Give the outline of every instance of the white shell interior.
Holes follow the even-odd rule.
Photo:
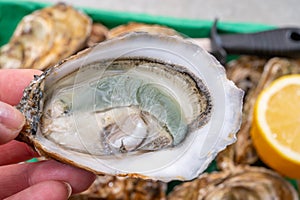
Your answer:
[[[243,92],[234,85],[231,81],[227,80],[224,68],[209,54],[198,46],[175,37],[153,36],[142,33],[134,33],[123,37],[111,40],[94,47],[89,53],[81,55],[78,59],[71,59],[55,69],[53,73],[46,79],[46,89],[65,75],[70,73],[75,69],[87,64],[96,62],[98,60],[125,57],[148,57],[183,66],[187,68],[195,75],[201,79],[208,88],[212,98],[213,109],[210,121],[204,126],[188,135],[183,144],[179,145],[174,148],[151,152],[143,154],[100,158],[91,155],[87,156],[83,154],[65,150],[42,137],[38,130],[36,138],[47,152],[54,152],[60,156],[82,167],[109,174],[137,174],[155,179],[165,181],[176,180],[190,180],[196,177],[207,168],[208,164],[214,159],[218,152],[222,150],[228,145],[235,141],[235,134],[238,130],[241,122],[242,104],[242,100]],[[98,71],[100,76],[102,71]]]

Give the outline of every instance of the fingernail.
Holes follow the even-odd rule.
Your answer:
[[[25,119],[23,115],[17,109],[10,105],[2,102],[0,102],[0,123],[2,131],[5,130],[6,133],[9,134],[15,134],[19,132],[23,126],[25,122]]]
[[[68,192],[68,199],[72,194],[72,188],[70,184],[66,182],[62,182],[66,185]]]

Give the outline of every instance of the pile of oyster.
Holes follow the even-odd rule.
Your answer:
[[[228,64],[226,73],[223,67],[209,54],[200,47],[185,39],[175,30],[162,26],[131,23],[109,30],[101,24],[95,23],[86,15],[65,4],[59,4],[54,6],[37,11],[23,19],[18,26],[10,41],[0,49],[0,68],[30,68],[45,69],[44,73],[36,77],[25,90],[22,100],[17,107],[26,117],[26,123],[18,139],[27,143],[36,149],[41,155],[88,170],[100,175],[92,186],[85,193],[71,197],[75,199],[299,199],[295,189],[280,175],[266,168],[252,166],[258,159],[249,134],[251,123],[251,114],[254,101],[259,92],[274,79],[284,74],[300,72],[299,61],[274,58],[269,61],[254,57],[243,57]],[[202,173],[215,158],[220,172]],[[167,196],[168,182],[174,180],[186,181],[177,185]]]

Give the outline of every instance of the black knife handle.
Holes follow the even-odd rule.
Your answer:
[[[226,54],[243,54],[263,56],[275,56],[295,58],[300,58],[300,28],[283,28],[265,31],[255,33],[243,34],[231,34],[217,35],[216,20],[212,29],[211,28],[212,53],[216,56],[218,60],[226,58]]]

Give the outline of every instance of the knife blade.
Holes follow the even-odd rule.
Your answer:
[[[225,34],[219,35],[217,31],[217,20],[215,20],[210,32],[210,38],[193,38],[189,40],[195,43],[211,53],[217,58],[217,60],[223,64],[225,64],[226,60],[228,54],[233,54],[240,55],[244,54],[249,55],[254,55],[268,57],[272,57],[276,56],[281,57],[296,58],[300,58],[300,28],[295,27],[279,28],[271,30],[264,31],[252,33],[236,34]]]

